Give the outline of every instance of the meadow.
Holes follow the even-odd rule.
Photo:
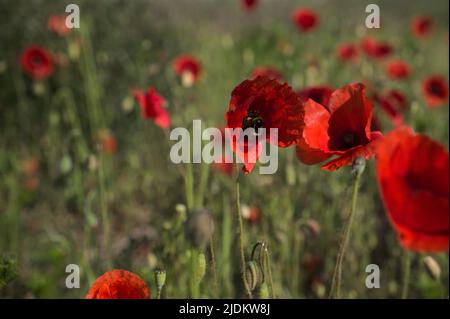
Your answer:
[[[249,174],[242,173],[242,165],[220,165],[203,163],[173,163],[169,155],[174,142],[170,138],[171,129],[179,127],[192,130],[193,120],[201,120],[203,127],[225,128],[233,90],[246,79],[271,79],[268,85],[285,82],[306,106],[308,97],[323,105],[323,88],[333,91],[352,83],[364,83],[367,99],[373,106],[372,129],[385,135],[403,125],[428,137],[445,150],[448,174],[449,121],[448,106],[449,47],[448,36],[448,0],[331,1],[259,0],[254,7],[246,7],[238,0],[97,0],[63,1],[43,0],[0,0],[0,298],[85,298],[96,278],[113,269],[125,269],[138,275],[146,282],[153,298],[239,298],[258,297],[281,298],[448,298],[449,276],[448,236],[448,177],[433,173],[434,148],[416,152],[417,162],[430,166],[429,181],[421,180],[430,189],[442,184],[447,210],[445,217],[430,204],[423,220],[439,228],[447,246],[423,244],[418,250],[404,244],[383,200],[375,156],[360,163],[357,159],[336,170],[326,171],[320,165],[306,165],[299,159],[296,144],[278,148],[278,168],[275,174],[258,174],[258,163]],[[57,19],[50,23],[49,17],[63,14],[67,3],[78,3],[80,10],[80,28],[67,30]],[[380,7],[381,28],[368,29],[365,24],[367,4],[376,3]],[[72,264],[80,266],[80,288],[66,287],[66,266]],[[366,266],[372,264],[379,266],[379,288],[368,289]],[[298,21],[292,17],[297,8],[308,8],[315,21]],[[337,261],[350,215],[353,222],[339,268]],[[432,76],[439,76],[441,86],[427,95],[424,82]],[[431,26],[414,29],[415,17],[429,17]],[[31,47],[39,54],[27,61],[24,52]],[[321,86],[319,99],[306,89]],[[150,95],[158,109],[146,109]],[[48,64],[38,72],[33,67],[44,60]],[[388,67],[390,62],[400,60],[404,65]],[[436,90],[445,96],[436,102]],[[432,232],[426,225],[423,237]],[[251,125],[260,125],[251,117]]]

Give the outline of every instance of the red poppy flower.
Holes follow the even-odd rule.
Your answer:
[[[304,118],[305,124],[302,136],[297,145],[297,156],[303,163],[311,165],[321,162],[336,154],[337,158],[329,162],[321,167],[325,170],[335,170],[343,166],[351,165],[354,159],[358,157],[362,157],[368,159],[374,155],[374,145],[376,140],[381,136],[380,132],[371,132],[372,105],[365,95],[365,86],[360,83],[353,83],[334,91],[330,98],[328,105],[322,105],[310,99],[304,104],[305,114]]]
[[[303,89],[298,92],[298,94],[303,102],[307,102],[309,98],[316,102],[323,105],[328,105],[329,100],[334,89],[329,86],[325,85],[320,85],[318,86],[314,86]]]
[[[261,220],[261,213],[258,207],[252,206],[248,206],[244,204],[243,206],[242,204],[241,213],[243,218],[250,224],[255,224],[260,222]]]
[[[29,159],[25,159],[20,162],[20,169],[25,175],[32,176],[36,175],[39,169],[39,162],[35,159],[31,158]]]
[[[98,132],[97,137],[97,141],[99,149],[104,152],[108,154],[114,154],[117,150],[117,141],[110,131],[107,129],[102,129]]]
[[[98,278],[97,278],[86,295],[86,299],[149,299],[151,294],[144,280],[135,274],[125,270],[114,270],[107,272]]]
[[[200,77],[202,71],[202,67],[199,61],[195,57],[185,54],[187,55],[181,55],[176,58],[173,62],[173,67],[176,73],[181,79],[183,86],[189,87],[193,85]]]
[[[444,77],[437,75],[433,75],[425,79],[422,84],[422,92],[427,103],[429,107],[435,107],[443,105],[447,103],[449,94],[448,85]]]
[[[47,24],[48,29],[60,36],[65,36],[70,33],[71,29],[66,26],[66,16],[63,14],[53,14],[48,17]]]
[[[259,4],[259,0],[240,0],[241,6],[245,11],[250,12],[254,10],[258,5]]]
[[[160,95],[157,92],[153,87],[149,87],[146,93],[141,90],[137,90],[133,92],[134,97],[141,109],[141,117],[146,120],[151,119],[155,122],[155,124],[163,128],[168,128],[170,125],[170,117],[168,113],[165,108],[166,100]]]
[[[319,18],[318,16],[313,10],[305,8],[298,8],[293,12],[292,19],[299,31],[303,32],[307,32],[311,31],[316,27],[318,26],[319,22]]]
[[[27,177],[24,182],[24,188],[28,190],[33,192],[37,190],[39,187],[39,179],[35,177]]]
[[[383,93],[375,95],[374,100],[380,105],[382,109],[389,117],[395,125],[399,125],[403,124],[403,114],[407,108],[407,99],[405,95],[400,91],[395,89],[391,89],[383,92]]]
[[[380,42],[377,40],[371,37],[368,36],[363,39],[361,44],[362,48],[366,55],[373,58],[380,59],[385,57],[389,55],[393,52],[393,49],[391,45],[386,42]]]
[[[276,68],[269,66],[262,66],[254,69],[252,73],[252,79],[254,79],[258,77],[259,76],[265,76],[271,79],[281,80],[282,78],[282,74]]]
[[[448,251],[449,229],[449,154],[443,147],[426,136],[413,133],[409,128],[401,127],[388,134],[376,147],[376,170],[378,183],[386,210],[392,223],[398,234],[401,243],[405,248],[417,251],[426,251],[431,252]]]
[[[287,147],[294,144],[300,138],[304,123],[303,118],[304,112],[302,103],[298,95],[286,83],[282,84],[276,80],[261,76],[251,80],[247,80],[238,85],[232,92],[231,99],[226,117],[227,128],[240,129],[245,130],[248,128],[253,128],[256,135],[259,128],[266,128],[266,140],[270,143],[270,129],[274,128],[278,130],[278,138],[277,145],[280,147]],[[252,170],[255,163],[260,154],[262,141],[256,136],[256,145],[251,145],[239,136],[232,138],[228,137],[232,149],[245,164],[243,171],[247,174]]]
[[[20,61],[22,69],[29,75],[33,78],[37,80],[41,80],[46,78],[50,76],[53,70],[53,63],[52,59],[51,54],[44,49],[36,45],[32,45],[24,50],[21,56]]]
[[[336,52],[338,59],[344,62],[354,62],[357,60],[358,56],[358,50],[356,45],[349,43],[343,43],[337,47],[337,52]]]
[[[427,16],[417,16],[412,19],[411,24],[411,28],[412,32],[416,37],[420,38],[424,38],[431,34],[434,31],[435,27],[435,23],[433,19]]]
[[[405,79],[409,77],[411,73],[411,69],[409,65],[406,61],[400,60],[392,60],[388,62],[386,66],[385,71],[389,78],[390,78],[394,80],[400,80]]]

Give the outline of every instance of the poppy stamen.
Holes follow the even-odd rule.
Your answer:
[[[255,132],[255,135],[258,135],[258,129],[264,127],[264,122],[262,118],[263,117],[260,117],[258,112],[254,110],[249,110],[247,114],[248,115],[244,117],[242,121],[242,128],[244,131],[248,128],[253,128]]]

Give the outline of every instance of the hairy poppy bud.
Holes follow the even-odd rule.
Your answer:
[[[259,298],[262,299],[268,299],[269,297],[269,291],[268,286],[266,282],[262,282],[259,288]]]
[[[435,259],[430,256],[428,256],[423,259],[423,262],[426,270],[430,277],[434,279],[434,280],[438,280],[440,279],[441,271],[439,264],[437,263]]]
[[[200,250],[204,249],[209,241],[214,231],[214,222],[212,217],[209,211],[203,209],[192,212],[188,217],[185,228],[186,234],[191,243]]]
[[[262,271],[260,267],[257,263],[253,261],[250,261],[246,263],[246,265],[245,274],[247,283],[252,291],[257,287],[257,285],[261,283],[262,279]]]

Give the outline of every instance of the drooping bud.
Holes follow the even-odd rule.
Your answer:
[[[253,291],[257,286],[257,285],[261,283],[262,279],[262,271],[259,265],[254,261],[250,261],[246,263],[246,265],[245,274],[247,283],[251,291]]]
[[[441,275],[441,270],[439,265],[436,261],[435,259],[430,256],[426,256],[423,260],[424,265],[426,270],[429,275],[429,276],[435,280],[439,280]]]
[[[204,209],[202,210],[198,210],[193,212],[189,215],[185,226],[185,230],[187,237],[195,247],[197,247],[201,252],[205,248],[211,237],[214,232],[214,222],[212,216],[209,211]]]

